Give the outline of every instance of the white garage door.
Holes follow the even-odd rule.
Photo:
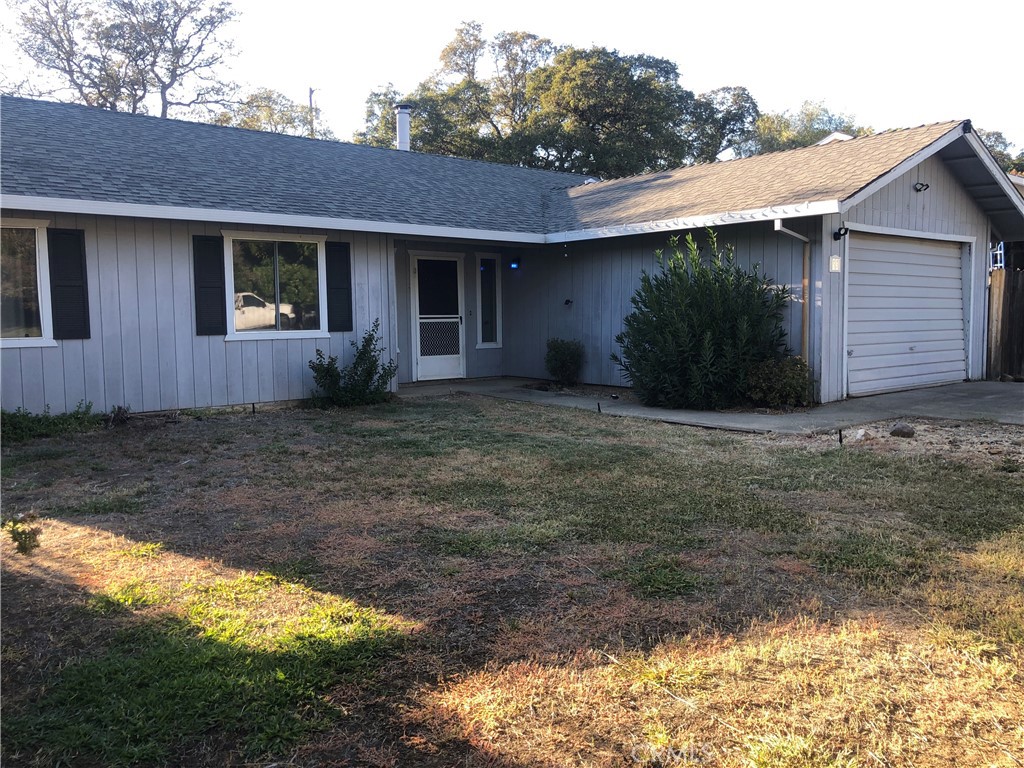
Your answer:
[[[847,345],[849,395],[861,395],[964,380],[966,376],[966,354],[960,244],[945,241],[853,234],[850,242]]]

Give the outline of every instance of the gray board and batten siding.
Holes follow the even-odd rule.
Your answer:
[[[668,233],[654,235],[628,236],[550,246],[522,256],[519,269],[503,274],[505,320],[504,371],[509,376],[548,378],[543,362],[548,338],[578,339],[584,344],[585,356],[582,380],[591,384],[628,386],[622,371],[611,359],[611,353],[620,351],[614,337],[623,330],[623,320],[632,310],[631,299],[640,283],[641,272],[655,273],[658,269],[657,250],[669,251]],[[771,221],[718,228],[719,246],[734,245],[737,264],[747,269],[755,265],[777,285],[785,285],[791,297],[784,318],[788,344],[796,354],[801,350],[802,242],[774,231]],[[810,222],[794,219],[788,226],[808,236],[813,228]],[[695,231],[699,243],[704,233]]]
[[[221,235],[221,230],[298,233],[292,229],[154,219],[4,211],[4,218],[48,219],[51,227],[84,230],[92,338],[60,341],[51,346],[6,348],[0,350],[0,390],[4,408],[41,412],[47,405],[54,413],[76,409],[80,402],[91,403],[95,411],[108,411],[122,405],[138,412],[267,402],[307,398],[314,386],[308,364],[318,348],[345,361],[352,358],[351,344],[379,317],[384,344],[396,349],[393,240],[385,234],[302,229],[301,234],[317,234],[352,243],[354,332],[330,334],[329,338],[234,340],[196,334],[192,247],[193,235]]]

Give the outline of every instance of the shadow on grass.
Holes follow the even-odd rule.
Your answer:
[[[92,648],[80,647],[55,670],[36,678],[6,675],[3,749],[5,763],[33,765],[223,765],[225,747],[245,761],[284,754],[311,735],[343,723],[351,713],[331,696],[338,687],[374,685],[380,664],[396,656],[405,641],[404,627],[387,615],[332,595],[321,595],[268,574],[255,574],[192,589],[182,600],[185,615],[161,610],[163,595],[126,588],[94,596],[79,592],[77,601],[68,600],[66,580],[35,572],[4,575],[5,603],[29,595],[45,603],[47,592],[58,589],[64,592],[59,611],[67,632],[99,641]],[[282,623],[272,616],[278,603],[297,594],[302,601],[292,618]],[[333,756],[344,763],[354,757],[360,745],[353,744]]]
[[[343,596],[429,624],[406,655],[401,634],[359,606],[326,621],[342,634],[289,630],[268,645],[241,641],[233,615],[199,610],[205,602],[217,607],[217,595],[197,592],[185,617],[160,613],[161,596],[125,589],[82,604],[84,621],[111,626],[102,646],[48,679],[46,693],[5,718],[5,750],[61,749],[51,754],[109,764],[220,761],[299,750],[311,760],[360,763],[359,748],[378,747],[398,765],[515,765],[468,738],[411,725],[407,715],[423,688],[532,654],[561,658],[619,643],[628,654],[705,623],[738,638],[757,622],[800,613],[815,600],[832,606],[836,593],[881,583],[895,592],[922,579],[951,542],[964,546],[1013,527],[1021,518],[1013,490],[973,470],[843,452],[781,452],[767,468],[726,437],[644,425],[664,446],[644,434],[619,434],[595,417],[508,410],[499,418],[475,402],[431,404],[216,423],[195,428],[196,453],[218,451],[206,462],[181,440],[162,492],[153,480],[141,510],[68,504],[77,522],[180,555],[257,571],[274,588],[300,585],[343,601]],[[848,517],[850,528],[816,534],[808,505],[791,501],[801,493],[824,499],[838,491],[873,512],[888,503],[903,526],[863,532],[861,517]],[[134,464],[154,473],[152,455],[168,450],[166,435],[156,435]],[[339,685],[353,688],[343,701],[331,693]],[[371,544],[360,559],[356,550],[355,537]],[[921,532],[947,537],[935,546]]]

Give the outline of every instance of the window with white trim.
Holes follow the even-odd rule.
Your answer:
[[[47,221],[9,220],[4,221],[0,233],[0,335],[4,346],[41,346],[53,344],[50,304],[49,267],[47,249]]]
[[[502,346],[501,307],[500,256],[495,255],[479,255],[477,259],[478,266],[477,275],[477,312],[478,348],[496,348]]]
[[[226,287],[228,302],[228,338],[273,338],[327,335],[325,245],[327,237],[287,234],[224,232]]]

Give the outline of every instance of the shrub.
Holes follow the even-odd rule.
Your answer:
[[[33,512],[18,514],[4,520],[1,528],[7,530],[19,553],[29,555],[39,546],[39,536],[42,528],[34,523],[39,517]]]
[[[747,396],[756,404],[775,409],[810,405],[811,400],[809,367],[801,357],[787,356],[780,359],[770,359],[754,365],[747,374]]]
[[[356,354],[351,364],[339,370],[337,356],[326,357],[320,349],[316,349],[316,359],[308,362],[318,389],[311,394],[315,402],[322,405],[351,406],[384,402],[390,397],[389,386],[397,371],[397,363],[390,359],[386,365],[382,362],[384,348],[381,343],[379,332],[380,323],[378,318],[366,332],[359,343],[351,342]]]
[[[622,367],[641,401],[648,406],[703,409],[729,407],[742,401],[747,393],[747,373],[753,365],[782,355],[786,335],[781,322],[787,294],[785,287],[776,287],[754,267],[749,273],[735,264],[733,247],[719,248],[715,232],[708,230],[709,258],[703,259],[693,235],[687,235],[684,252],[675,238],[670,239],[671,255],[658,251],[660,274],[642,273],[641,284],[631,300],[633,310],[624,320],[625,330],[615,337],[621,348],[621,355],[612,354],[612,360]]]
[[[547,352],[545,358],[545,366],[550,376],[558,383],[564,386],[572,386],[578,383],[584,359],[584,349],[582,343],[576,340],[568,340],[556,338],[550,338],[547,343]]]
[[[80,401],[74,410],[67,413],[52,415],[48,404],[41,414],[33,414],[23,408],[19,408],[11,412],[6,411],[0,412],[0,438],[4,443],[25,441],[31,439],[52,437],[83,432],[98,428],[103,422],[104,416],[92,413],[92,403]]]

